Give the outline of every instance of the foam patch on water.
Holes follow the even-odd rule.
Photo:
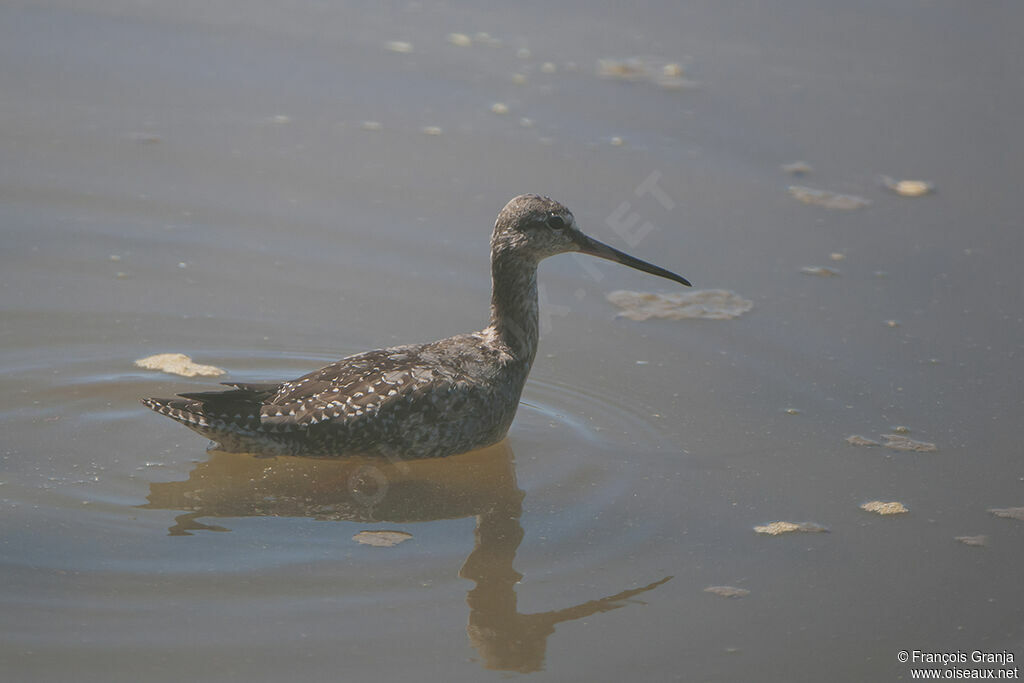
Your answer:
[[[934,192],[934,184],[928,181],[914,180],[899,180],[886,176],[882,176],[880,180],[884,187],[901,196],[908,197],[920,197]]]
[[[883,434],[882,437],[886,441],[880,442],[858,435],[850,435],[845,439],[848,444],[860,447],[872,447],[883,446],[894,450],[914,452],[934,452],[938,450],[937,444],[933,443],[911,439],[901,434]],[[907,430],[903,426],[901,429]]]
[[[790,186],[788,190],[791,196],[805,204],[809,204],[837,210],[856,210],[870,205],[871,201],[865,198],[854,195],[839,194],[833,192],[802,186]]]
[[[141,368],[156,370],[187,377],[204,376],[210,376],[214,377],[224,375],[226,371],[216,366],[197,364],[188,355],[177,353],[165,353],[151,356],[136,360],[135,365]]]
[[[975,535],[973,536],[961,536],[955,537],[955,540],[965,545],[976,547],[983,547],[987,545],[987,535]]]
[[[800,273],[821,277],[835,277],[840,275],[840,273],[834,269],[817,266],[805,266],[800,269]]]
[[[990,509],[987,511],[998,517],[1024,521],[1024,507],[1017,507],[1013,508]]]
[[[685,69],[683,65],[677,62],[660,63],[644,58],[635,57],[626,59],[601,58],[597,61],[596,72],[600,78],[636,82],[650,82],[668,90],[681,90],[699,87],[699,82],[686,77]]]
[[[828,532],[828,529],[820,525],[810,522],[796,523],[785,521],[776,521],[768,524],[754,527],[756,533],[775,536],[787,533],[801,532],[804,533],[821,533]]]
[[[938,447],[933,443],[915,440],[899,434],[883,434],[882,438],[887,439],[882,445],[888,448],[896,450],[916,452],[933,452],[938,450]]]
[[[749,590],[742,588],[730,586],[710,586],[704,589],[705,592],[717,595],[721,597],[730,598],[741,598],[750,594]]]
[[[904,504],[896,501],[892,502],[874,501],[864,503],[860,506],[863,510],[883,515],[903,514],[909,512]]]
[[[703,319],[724,320],[736,318],[752,309],[753,303],[728,290],[713,289],[665,294],[621,290],[613,291],[607,295],[608,301],[623,309],[618,315],[634,320],[641,321],[652,318],[675,319]]]

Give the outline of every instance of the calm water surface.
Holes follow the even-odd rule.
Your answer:
[[[898,650],[1024,652],[1024,523],[987,512],[1024,505],[1020,428],[1024,341],[1020,179],[1024,177],[1019,3],[693,3],[602,10],[581,3],[512,5],[195,3],[7,2],[0,10],[0,311],[0,656],[6,681],[501,680],[515,673],[540,680],[892,680],[911,676]],[[674,292],[669,284],[615,265],[561,256],[541,266],[544,327],[540,352],[509,439],[491,449],[433,462],[260,458],[207,451],[203,438],[140,407],[137,399],[214,384],[136,369],[133,360],[159,352],[184,352],[242,382],[291,378],[349,353],[478,329],[487,319],[489,232],[497,211],[516,193],[542,191],[568,204],[589,234],[689,277],[698,287],[731,289],[755,304],[738,320],[626,321],[604,297],[615,289]],[[793,183],[870,199],[858,212],[800,205],[785,189]],[[878,440],[898,427],[939,449],[925,454],[847,445],[850,434]],[[933,181],[937,192],[910,200],[881,188],[878,175]],[[752,528],[772,521],[816,522],[831,533],[760,536]],[[354,534],[387,529],[413,536],[394,548],[360,546]],[[901,501],[910,513],[886,518],[859,509],[866,500]],[[704,591],[709,585],[743,588],[750,594],[730,600]],[[799,159],[815,170],[796,180],[779,167]],[[830,266],[839,276],[811,277],[800,268]],[[987,544],[969,547],[955,537],[981,535]]]

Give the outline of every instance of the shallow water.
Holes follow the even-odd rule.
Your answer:
[[[1019,181],[1024,175],[1017,3],[785,3],[725,9],[714,3],[598,10],[587,5],[342,7],[324,3],[147,5],[92,0],[6,3],[0,10],[0,286],[3,296],[0,360],[0,658],[8,681],[314,680],[497,679],[515,671],[550,680],[888,680],[911,675],[897,651],[1008,650],[1024,658],[1023,523],[987,511],[1024,505],[1019,422],[1024,361]],[[201,437],[140,407],[138,398],[212,385],[138,369],[133,360],[160,352],[184,352],[242,382],[291,378],[351,352],[478,329],[487,317],[489,229],[498,210],[513,194],[540,190],[568,204],[589,234],[688,277],[701,289],[729,289],[755,305],[735,320],[625,320],[605,297],[614,290],[674,293],[671,284],[607,263],[563,255],[541,266],[544,330],[539,354],[508,440],[486,451],[428,463],[272,459],[208,452]],[[795,184],[872,201],[854,212],[804,205],[786,192]],[[939,450],[921,453],[849,446],[854,433],[880,442],[899,425]],[[934,194],[902,198],[881,185],[880,175],[934,182]],[[759,535],[752,528],[776,521],[822,524],[830,533]],[[390,549],[360,545],[353,535],[387,529],[413,535]],[[909,513],[882,517],[859,508],[871,501],[903,502]],[[678,65],[691,86],[663,88],[664,66]],[[779,167],[799,159],[814,169],[798,181]],[[751,591],[733,600],[703,590],[715,585]],[[838,276],[806,277],[806,267],[830,267]],[[471,36],[468,48],[445,38],[453,31]],[[983,547],[955,540],[984,534]]]

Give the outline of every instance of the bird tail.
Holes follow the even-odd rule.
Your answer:
[[[277,385],[265,384],[242,384],[230,383],[234,389],[225,391],[197,392],[181,393],[177,398],[144,398],[140,401],[151,409],[193,428],[219,428],[254,429],[260,426],[260,410],[262,403],[276,391]]]

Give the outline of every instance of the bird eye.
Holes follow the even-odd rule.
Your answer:
[[[564,219],[556,215],[548,218],[546,222],[547,226],[551,228],[556,230],[560,230],[565,227],[565,223]]]

